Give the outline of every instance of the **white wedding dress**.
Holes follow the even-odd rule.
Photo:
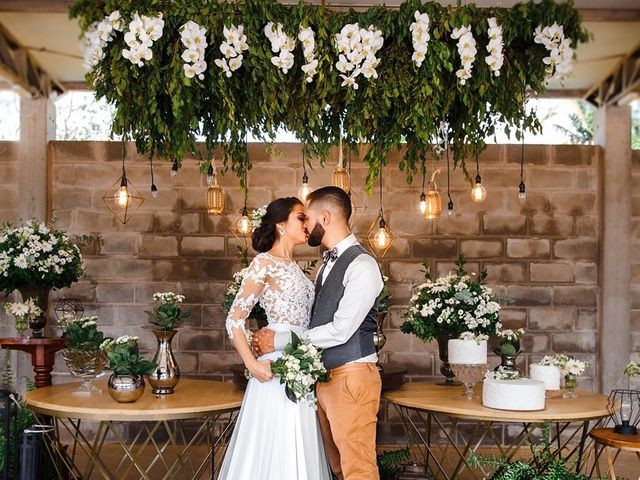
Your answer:
[[[320,430],[315,410],[304,402],[295,403],[288,399],[277,377],[263,383],[250,377],[239,415],[218,478],[220,480],[328,480],[332,478],[324,451]],[[287,331],[302,332],[308,325],[314,297],[314,286],[295,262],[282,261],[267,253],[261,253],[255,257],[245,273],[243,282],[227,318],[226,325],[229,336],[233,337],[232,328],[245,328],[245,321],[257,301],[267,314],[270,329],[280,332]],[[278,351],[261,356],[259,360],[275,360],[283,353]]]

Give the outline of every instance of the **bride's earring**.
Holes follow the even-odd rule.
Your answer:
[[[280,235],[280,236],[284,236],[286,234],[286,230],[282,228],[280,228],[279,227],[278,232]]]

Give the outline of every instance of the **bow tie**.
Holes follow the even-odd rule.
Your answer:
[[[324,252],[323,253],[323,264],[326,264],[331,261],[335,261],[338,257],[337,248],[335,247],[331,249]]]

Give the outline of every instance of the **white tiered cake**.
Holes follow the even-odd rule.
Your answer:
[[[541,381],[524,378],[509,380],[485,379],[483,385],[482,404],[486,407],[503,410],[526,411],[530,411],[541,410],[545,408],[545,384]]]
[[[559,368],[554,365],[543,365],[534,363],[530,365],[529,375],[531,379],[542,381],[545,385],[545,390],[559,390],[560,388],[561,373]]]
[[[478,341],[472,340],[453,339],[448,341],[448,362],[451,364],[465,364],[470,365],[483,364],[487,364],[487,341],[485,340]]]

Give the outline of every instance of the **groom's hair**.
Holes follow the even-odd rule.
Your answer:
[[[324,204],[339,212],[344,218],[348,222],[352,212],[351,200],[348,194],[341,188],[333,186],[325,186],[310,193],[307,198],[310,206],[314,204]]]

